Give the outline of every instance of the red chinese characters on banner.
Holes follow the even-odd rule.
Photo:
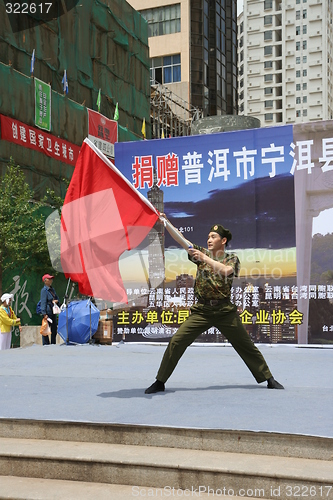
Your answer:
[[[137,190],[138,187],[143,188],[145,187],[145,184],[147,184],[147,188],[152,188],[154,179],[153,172],[153,161],[152,156],[143,156],[141,157],[135,157],[135,163],[131,165],[134,172],[132,176],[134,182],[134,186]]]
[[[166,187],[179,185],[178,179],[179,169],[179,159],[177,155],[168,153],[168,155],[156,157],[157,171],[157,185],[159,188],[162,184]],[[135,156],[135,161],[132,165],[132,169],[134,172],[132,176],[134,183],[134,187],[144,189],[146,184],[146,188],[151,188],[154,183],[154,168],[152,155],[147,156]]]
[[[2,139],[22,146],[31,149],[41,152],[52,158],[74,166],[79,155],[80,147],[63,139],[54,136],[48,133],[32,127],[17,120],[0,114],[1,128],[1,137]]]
[[[157,164],[157,170],[158,186],[159,188],[162,184],[166,186],[178,186],[178,177],[179,169],[178,156],[173,153],[171,157],[170,153],[165,156],[157,156],[156,160]]]

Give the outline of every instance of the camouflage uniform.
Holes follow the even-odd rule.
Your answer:
[[[231,288],[234,276],[238,276],[240,264],[239,260],[236,254],[231,253],[229,254],[225,252],[221,257],[215,259],[227,266],[231,266],[234,270],[232,274],[226,277],[213,272],[211,267],[207,264],[199,261],[197,263],[189,254],[188,258],[197,265],[197,270],[194,291],[195,295],[198,300],[213,300],[230,299]],[[194,245],[193,247],[210,257],[211,257],[210,253],[207,249]]]
[[[234,272],[227,277],[214,273],[210,266],[202,262],[195,262],[189,254],[189,259],[197,265],[197,272],[194,290],[198,303],[193,306],[189,318],[181,325],[176,333],[171,339],[165,352],[156,379],[165,383],[171,375],[181,357],[188,346],[194,342],[199,335],[213,326],[219,329],[232,345],[248,367],[258,383],[268,380],[272,375],[263,356],[251,340],[240,320],[236,306],[230,302],[230,294],[233,278],[238,275],[240,264],[238,257],[234,254],[225,252],[221,257],[215,259],[233,268]],[[211,257],[210,251],[194,244],[194,248]]]

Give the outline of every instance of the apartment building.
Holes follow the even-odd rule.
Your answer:
[[[244,0],[244,10],[238,17],[238,94],[239,114],[253,116],[260,119],[262,126],[333,119],[333,71],[332,67],[333,51],[333,0]]]
[[[128,0],[131,6],[140,12],[148,22],[151,78],[152,83],[157,82],[165,85],[175,94],[191,105],[203,110],[203,116],[237,114],[237,0]]]

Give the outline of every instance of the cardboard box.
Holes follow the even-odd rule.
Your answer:
[[[109,309],[102,309],[104,310],[100,310],[100,321],[111,319],[112,319],[114,312],[113,310]]]
[[[100,320],[98,326],[98,328],[96,332],[93,336],[93,337],[97,342],[107,344],[112,344],[112,340],[113,328],[112,320]]]

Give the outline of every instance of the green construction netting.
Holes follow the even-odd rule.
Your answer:
[[[97,0],[85,0],[65,15],[39,26],[13,33],[5,9],[4,3],[0,3],[0,61],[21,73],[29,77],[32,50],[35,49],[35,76],[50,84],[54,92],[52,108],[59,104],[60,122],[62,112],[61,105],[63,72],[66,68],[69,85],[68,99],[92,109],[97,109],[96,103],[99,89],[101,89],[101,113],[112,119],[117,101],[119,110],[119,124],[128,130],[128,141],[132,137],[141,138],[142,119],[146,117],[148,138],[150,133],[149,126],[150,87],[149,72],[148,32],[146,20],[124,0],[109,0],[104,3]],[[12,106],[8,114],[25,121],[22,116],[30,113],[29,109],[18,108],[15,99],[11,99]],[[11,94],[15,95],[22,92],[18,87],[29,85],[22,78],[16,77],[11,82]],[[56,117],[52,114],[52,132],[63,137],[70,133],[53,121]],[[0,81],[7,78],[6,70],[1,66]],[[67,127],[73,128],[70,116]],[[73,106],[70,111],[73,117]],[[64,106],[69,102],[65,99]]]

